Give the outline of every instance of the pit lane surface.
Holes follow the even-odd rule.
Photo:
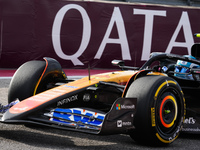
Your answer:
[[[153,149],[166,150],[170,149],[171,150],[188,149],[192,150],[193,149],[199,149],[200,139],[200,135],[182,134],[180,136],[175,142],[171,144],[167,147],[151,147],[137,144],[127,135],[115,135],[105,136],[93,135],[82,133],[55,129],[44,127],[27,127],[23,125],[0,124],[0,149],[5,150],[19,150],[26,149],[33,150],[44,149],[44,150],[53,149],[79,150],[85,149],[90,150],[98,149],[99,150],[113,150],[119,149],[123,150],[142,149],[146,150]],[[0,78],[0,102],[7,105],[7,95],[10,79]]]

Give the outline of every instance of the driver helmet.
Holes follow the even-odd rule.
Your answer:
[[[181,73],[189,73],[191,68],[198,68],[199,66],[199,65],[189,62],[181,60],[178,60],[175,66],[175,68],[174,72],[176,72],[181,74],[179,74],[174,73],[176,74],[175,75],[175,76],[191,79],[193,79],[191,74],[182,74]],[[195,57],[188,55],[184,55],[184,57],[190,58],[192,59],[196,59]]]

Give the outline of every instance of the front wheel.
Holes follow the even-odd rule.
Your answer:
[[[135,131],[130,132],[130,136],[136,141],[140,143],[144,143],[153,145],[162,144],[168,144],[173,142],[178,136],[181,130],[185,112],[185,102],[182,91],[180,87],[176,81],[171,78],[164,76],[146,76],[138,79],[133,82],[130,86],[125,97],[129,98],[133,97],[137,97],[137,108],[134,120]]]
[[[56,83],[61,81],[64,82],[66,78],[66,76],[61,67],[59,63],[55,59],[49,58],[45,58],[45,61],[39,61],[35,60],[33,61],[29,61],[20,66],[15,73],[10,83],[9,89],[8,92],[8,103],[9,103],[17,99],[21,101],[29,97],[49,89],[55,87]]]

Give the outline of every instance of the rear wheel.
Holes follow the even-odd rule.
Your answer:
[[[183,94],[180,87],[176,81],[171,78],[164,76],[146,76],[138,79],[133,82],[129,88],[127,92],[126,97],[137,97],[137,108],[136,113],[134,118],[134,122],[135,130],[130,133],[130,136],[137,142],[155,145],[156,144],[168,144],[173,142],[177,138],[182,127],[183,119],[184,119],[185,107]]]

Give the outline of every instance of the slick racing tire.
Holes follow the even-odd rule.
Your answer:
[[[173,142],[178,136],[181,130],[184,118],[185,112],[185,102],[184,97],[182,91],[180,87],[176,81],[169,77],[163,76],[146,76],[137,79],[131,84],[129,88],[125,97],[128,98],[133,98],[133,97],[137,98],[137,107],[134,119],[134,123],[135,129],[130,132],[130,136],[137,142],[149,145],[165,145]]]
[[[30,61],[25,63],[20,67],[18,68],[13,77],[10,83],[9,89],[8,92],[8,103],[12,102],[13,101],[18,98],[20,101],[31,96],[33,96],[34,90],[39,79],[45,67],[45,61]]]
[[[46,68],[46,62],[44,61],[40,61],[34,60],[36,61],[30,61],[25,63],[17,69],[10,83],[9,89],[8,92],[8,103],[9,103],[17,99],[21,101],[31,96],[49,89],[55,86],[55,83],[59,81],[58,80],[62,78],[62,81],[66,77],[63,73],[60,64],[55,60],[50,58],[46,58],[48,59],[49,66],[48,64],[49,69]]]

